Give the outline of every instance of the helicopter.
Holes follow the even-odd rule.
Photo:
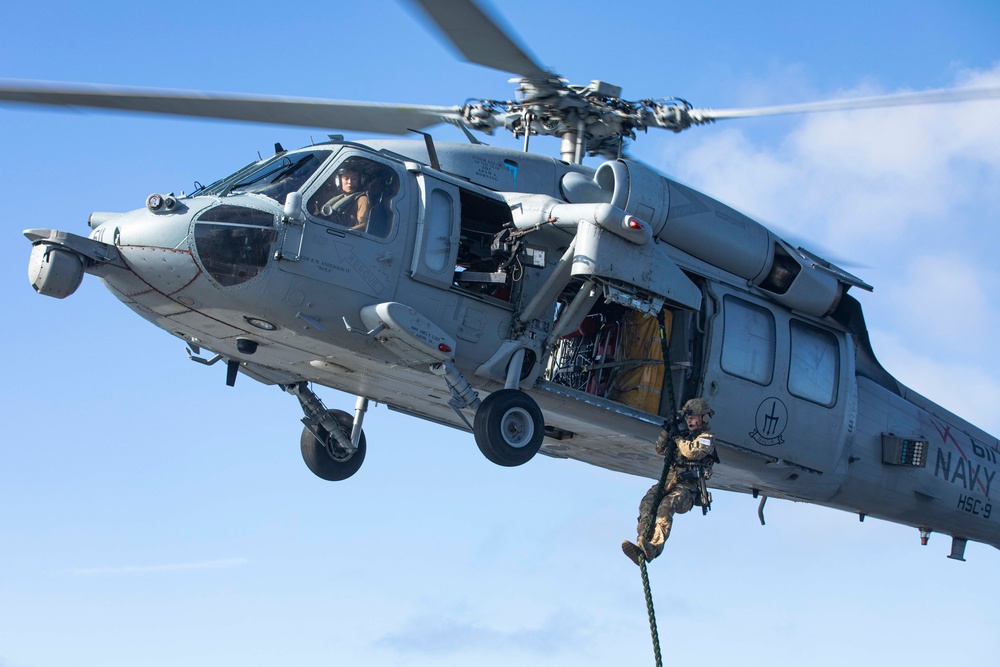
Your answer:
[[[184,341],[194,362],[226,365],[228,385],[242,375],[280,387],[301,401],[306,423],[300,444],[308,466],[323,478],[344,479],[359,469],[367,446],[361,426],[370,400],[410,415],[472,431],[487,458],[501,465],[524,465],[536,453],[576,459],[626,473],[655,477],[659,464],[650,449],[664,419],[684,397],[706,394],[720,415],[712,424],[724,448],[713,486],[732,491],[812,502],[953,535],[952,557],[961,558],[968,538],[998,546],[992,502],[997,440],[897,383],[875,360],[858,303],[847,291],[871,289],[867,283],[722,204],[623,156],[623,140],[647,129],[678,130],[742,114],[698,109],[681,100],[626,102],[611,83],[571,86],[534,62],[473,6],[424,4],[440,26],[474,62],[478,48],[460,40],[470,21],[507,54],[481,63],[522,75],[519,101],[478,100],[458,108],[321,104],[336,111],[330,129],[396,133],[446,122],[474,131],[509,129],[529,143],[539,133],[560,136],[561,160],[470,143],[450,146],[434,141],[330,141],[268,157],[187,195],[155,194],[137,212],[93,214],[89,236],[31,229],[31,275],[37,292],[66,298],[87,272],[97,275],[136,313]],[[143,92],[5,85],[2,96],[9,101],[155,110],[168,96]],[[348,172],[362,183],[370,207],[362,231],[329,206]],[[185,100],[190,114],[253,119],[254,100]],[[326,410],[308,383],[335,388],[359,396],[354,415]],[[843,103],[843,107],[996,96],[995,89]],[[659,334],[635,333],[666,312],[669,325],[667,360],[655,358]],[[655,372],[629,391],[622,370]],[[257,120],[274,119],[273,100],[258,100]],[[606,159],[596,170],[580,165],[586,152]],[[634,340],[657,341],[650,349],[626,350]],[[798,107],[758,110],[762,113],[806,111]],[[326,125],[310,115],[302,125]]]

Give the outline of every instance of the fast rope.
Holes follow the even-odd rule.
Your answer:
[[[665,383],[667,388],[669,405],[671,410],[670,415],[675,415],[679,407],[676,403],[672,374],[670,362],[669,338],[666,328],[664,312],[662,309],[658,312],[657,318],[659,326],[659,333],[665,373]],[[673,327],[673,322],[671,319],[671,330]]]
[[[653,647],[656,667],[662,667],[662,662],[658,635],[653,604],[646,563],[644,559],[640,559],[640,568],[642,579],[644,592],[646,599]]]
[[[667,479],[675,456],[675,447],[672,436],[674,422],[672,418],[664,424],[656,444],[658,449],[662,446],[666,448],[663,467],[655,492],[652,505],[653,510],[648,514],[643,531],[643,537],[647,540],[651,538],[654,531],[655,514],[663,497]],[[639,557],[639,565],[648,614],[656,667],[663,667],[653,601],[645,558]],[[676,415],[676,403],[670,366],[669,339],[666,328],[664,315],[662,309],[658,314],[659,330],[668,396],[668,400],[672,415]]]
[[[662,667],[662,663],[659,640],[652,595],[648,576],[646,559],[640,555],[639,564],[648,614],[656,667]],[[653,509],[647,517],[642,536],[647,540],[651,537],[654,531],[654,517],[657,509],[663,497],[666,482],[673,459],[673,448],[669,448],[664,460],[664,466],[659,479],[652,506]],[[670,431],[666,423],[658,440],[665,439],[671,444]]]

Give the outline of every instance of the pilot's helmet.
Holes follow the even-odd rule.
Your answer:
[[[707,423],[714,414],[707,400],[703,398],[693,398],[686,402],[683,407],[683,412],[686,414],[696,415],[701,416],[703,421]]]
[[[349,173],[355,177],[355,186],[362,189],[365,185],[365,179],[364,172],[357,166],[348,162],[338,168],[335,172],[335,183],[337,187],[341,187],[341,179],[344,174]]]

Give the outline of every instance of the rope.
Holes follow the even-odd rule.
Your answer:
[[[657,318],[659,325],[659,330],[663,360],[665,372],[665,383],[667,386],[669,402],[672,412],[677,410],[676,400],[674,392],[674,385],[671,372],[669,346],[669,339],[666,332],[665,318],[662,308],[658,313]]]
[[[648,613],[656,667],[662,667],[662,662],[659,641],[651,590],[645,560],[640,558],[640,568]]]
[[[665,446],[664,465],[654,495],[651,512],[647,515],[642,536],[647,540],[651,538],[654,531],[656,511],[663,498],[667,480],[676,452],[676,447],[672,438],[672,420],[664,423],[657,441],[657,447]],[[653,601],[645,558],[639,557],[639,564],[648,614],[656,667],[663,667]],[[665,370],[665,384],[667,385],[669,402],[672,414],[676,408],[676,403],[670,369],[669,340],[666,334],[665,318],[662,309],[657,315]]]
[[[657,486],[652,505],[653,510],[647,515],[643,531],[643,537],[647,540],[653,535],[655,524],[655,513],[663,497],[667,479],[673,459],[674,451],[673,444],[667,424],[665,424],[659,439],[666,438],[669,443],[667,452],[664,458],[664,465]],[[662,661],[653,601],[645,558],[640,556],[639,562],[650,627],[656,667],[662,667]]]

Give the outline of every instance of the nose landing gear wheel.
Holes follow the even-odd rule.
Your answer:
[[[349,478],[358,471],[364,460],[366,452],[366,439],[362,430],[356,450],[352,453],[344,452],[338,445],[336,439],[320,426],[319,431],[324,437],[325,442],[318,439],[308,428],[304,428],[301,438],[301,448],[302,456],[308,468],[317,476],[328,481],[339,481]],[[330,410],[329,414],[336,419],[345,435],[349,438],[353,424],[353,417],[348,413],[338,410]]]
[[[541,410],[530,396],[518,390],[505,389],[494,393],[487,397],[478,408],[474,420],[474,434],[478,447],[487,459],[501,466],[512,467],[522,465],[531,459],[540,448],[544,435],[544,423]]]

